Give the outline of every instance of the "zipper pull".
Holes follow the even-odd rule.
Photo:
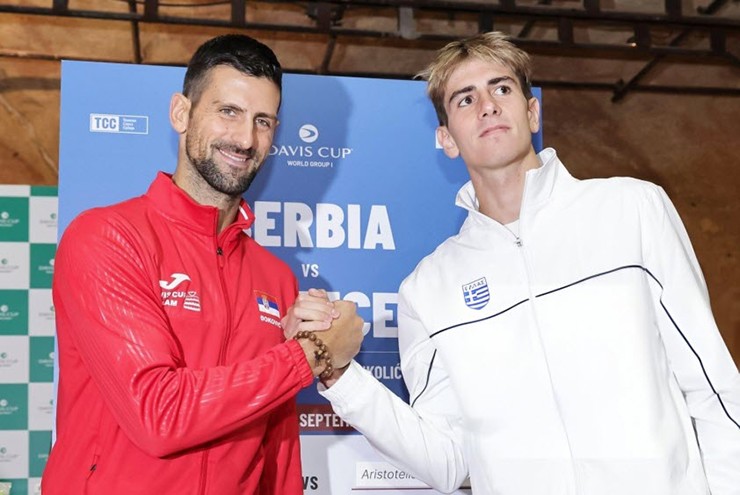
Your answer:
[[[523,245],[523,244],[522,240],[518,237],[517,236],[515,243],[517,246],[518,247],[522,247]]]
[[[218,247],[217,248],[216,252],[218,256],[222,256],[223,255],[223,251],[221,247],[220,246]]]

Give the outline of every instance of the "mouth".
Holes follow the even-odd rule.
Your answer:
[[[501,124],[485,128],[480,134],[479,137],[483,137],[503,133],[509,130],[508,126]]]
[[[217,147],[216,149],[229,165],[238,168],[242,168],[246,166],[250,160],[254,158],[255,154],[253,149],[240,149],[221,147]]]

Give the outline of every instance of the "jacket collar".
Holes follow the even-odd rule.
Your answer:
[[[555,150],[551,148],[545,148],[537,156],[541,166],[526,172],[522,202],[520,212],[524,213],[541,205],[550,199],[556,186],[560,183],[574,180],[557,157]],[[456,199],[456,205],[471,212],[479,212],[479,204],[472,182],[468,181],[458,192]]]
[[[159,212],[170,220],[182,225],[189,229],[202,234],[215,236],[218,219],[218,209],[212,206],[202,205],[196,202],[174,183],[170,174],[159,172],[144,196],[153,203]],[[237,219],[226,228],[230,230],[236,228],[241,230],[248,229],[254,221],[254,214],[245,201],[242,198]]]

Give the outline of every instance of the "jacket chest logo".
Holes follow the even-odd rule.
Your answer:
[[[276,298],[261,291],[254,291],[257,305],[260,315],[260,320],[278,327],[281,328],[280,320],[281,316],[280,309]]]
[[[191,279],[187,274],[181,273],[172,273],[168,280],[160,280],[159,285],[162,290],[161,292],[162,304],[166,307],[181,307],[186,310],[197,312],[201,311],[200,299],[196,290],[189,290]]]
[[[466,305],[472,309],[479,310],[486,306],[490,299],[490,292],[485,276],[472,282],[462,285],[463,296]]]

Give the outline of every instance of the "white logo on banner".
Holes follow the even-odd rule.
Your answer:
[[[310,124],[304,124],[299,130],[299,135],[300,139],[306,143],[312,143],[316,141],[319,136],[318,129],[314,125]]]
[[[291,167],[332,168],[342,160],[346,159],[352,154],[353,149],[348,147],[330,146],[321,146],[315,147],[311,145],[319,139],[319,131],[317,127],[312,124],[303,124],[298,130],[298,137],[304,144],[273,144],[270,151],[269,155],[277,157],[285,157],[285,164]]]
[[[89,128],[90,132],[107,133],[136,134],[148,134],[148,116],[127,115],[105,114],[90,114],[90,119]]]
[[[20,315],[20,311],[15,310],[6,304],[2,304],[0,307],[0,322],[6,322],[10,323],[18,319]]]

